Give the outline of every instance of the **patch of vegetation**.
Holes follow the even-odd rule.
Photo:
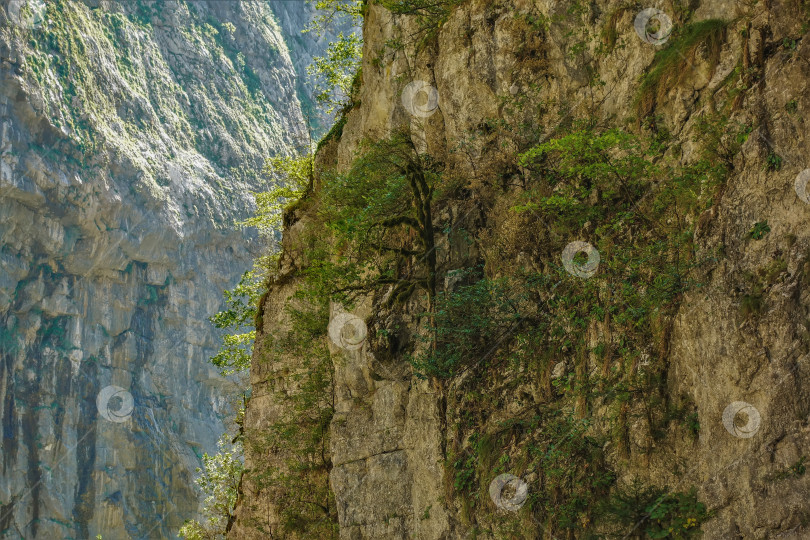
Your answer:
[[[637,118],[641,120],[653,111],[657,102],[662,101],[666,93],[683,82],[698,59],[697,54],[705,46],[706,59],[712,74],[719,63],[721,50],[726,36],[728,21],[716,19],[710,19],[690,24],[674,32],[666,47],[656,53],[653,63],[641,80],[636,100]]]
[[[353,81],[362,61],[362,35],[356,31],[339,31],[336,36],[329,44],[323,56],[316,56],[307,70],[315,85],[315,97],[317,102],[326,107],[326,112],[330,113],[340,108],[344,109],[351,100]],[[315,32],[320,38],[327,29],[333,30],[349,26],[356,27],[361,25],[366,4],[366,0],[317,0],[315,4],[318,14],[304,32]]]
[[[774,481],[779,481],[791,478],[801,478],[806,472],[806,464],[807,456],[801,456],[796,462],[783,470],[769,476],[769,480]]]
[[[613,473],[604,461],[601,442],[587,435],[588,423],[557,412],[543,426],[540,437],[530,446],[529,455],[540,477],[537,483],[540,489],[532,491],[528,504],[531,511],[545,518],[543,525],[554,531],[589,530],[594,519],[593,511],[598,501],[607,495],[615,479]]]
[[[455,7],[467,0],[380,0],[381,5],[396,15],[413,17],[417,26],[417,30],[407,37],[403,37],[390,41],[387,45],[395,50],[399,50],[407,44],[415,43],[418,47],[435,38],[438,31],[447,20]]]
[[[772,151],[766,156],[765,170],[770,171],[778,171],[781,169],[783,160],[781,156]]]
[[[250,367],[253,342],[255,338],[255,329],[253,325],[257,309],[257,304],[264,287],[264,278],[256,271],[249,271],[244,273],[238,285],[232,290],[224,292],[227,307],[210,318],[215,327],[231,331],[223,336],[223,344],[217,354],[211,358],[211,362],[217,367],[224,376],[247,371]],[[247,331],[242,331],[248,328],[254,328]]]
[[[218,443],[218,452],[213,455],[206,454],[202,455],[203,467],[197,469],[198,476],[195,482],[205,497],[202,510],[203,521],[187,520],[178,532],[179,536],[188,540],[211,540],[224,537],[227,527],[234,517],[233,513],[235,509],[241,477],[244,469],[241,443],[229,441],[227,435],[223,435]]]
[[[342,113],[339,117],[330,130],[319,142],[316,151],[318,151],[326,144],[331,141],[340,139],[347,121],[346,113]]]
[[[335,238],[334,258],[318,256],[320,266],[311,271],[328,273],[336,279],[333,291],[348,295],[378,290],[386,286],[393,286],[385,305],[406,302],[416,290],[425,291],[432,306],[436,291],[436,256],[433,217],[433,194],[440,177],[438,169],[429,157],[418,153],[407,134],[399,133],[386,140],[366,143],[364,151],[346,174],[334,175],[325,180],[318,207],[319,217]]]
[[[695,263],[691,254],[691,234],[685,214],[698,210],[701,202],[694,195],[717,184],[713,169],[698,166],[677,170],[666,170],[648,160],[641,141],[616,129],[599,134],[586,129],[539,145],[521,156],[521,164],[537,174],[537,183],[515,212],[529,212],[564,243],[547,246],[554,261],[568,241],[566,231],[579,230],[588,222],[594,231],[592,241],[604,260],[598,275],[589,281],[571,277],[558,262],[547,273],[515,275],[497,281],[484,280],[441,295],[427,333],[435,343],[428,355],[416,360],[415,365],[427,376],[449,378],[465,365],[465,358],[485,346],[505,350],[518,338],[532,339],[519,323],[523,322],[546,341],[544,347],[567,355],[578,343],[570,341],[571,334],[584,331],[591,317],[609,320],[636,343],[654,342],[653,320],[675,306],[679,295],[690,286],[689,272]],[[660,220],[666,209],[679,208],[685,215],[679,227]],[[628,244],[623,240],[629,232],[640,227],[646,231],[643,242]],[[606,302],[598,293],[603,283],[608,283],[615,296]],[[628,349],[609,350],[608,357],[618,352],[636,357],[639,351],[628,344]],[[648,283],[642,292],[636,285],[640,279]],[[670,179],[665,183],[654,182],[664,174]],[[508,295],[497,289],[509,289]]]
[[[700,525],[711,516],[704,504],[699,502],[695,489],[688,492],[669,492],[666,488],[646,487],[636,479],[629,487],[616,490],[600,511],[605,515],[609,530],[604,532],[609,536],[629,537],[643,533],[645,538],[658,539],[665,538],[675,540],[701,537]]]
[[[438,295],[435,312],[423,314],[423,318],[432,317],[432,328],[422,336],[434,346],[426,346],[425,351],[411,360],[416,375],[422,377],[451,378],[460,371],[489,360],[494,354],[501,342],[508,340],[517,328],[526,321],[519,308],[521,301],[514,293],[513,286],[506,278],[494,280],[483,278],[470,285],[464,285],[451,292],[443,292]],[[473,273],[468,271],[465,276]]]
[[[337,120],[329,131],[317,144],[316,152],[321,150],[324,145],[331,141],[340,139],[347,121],[349,112],[361,104],[353,98],[359,93],[359,88],[362,83],[362,69],[358,69],[354,76],[349,92],[349,100],[343,107],[338,115]]]
[[[618,21],[627,13],[633,11],[634,7],[630,5],[621,5],[610,12],[602,29],[601,34],[602,45],[604,46],[605,52],[609,53],[613,51],[616,45],[618,38]]]
[[[766,221],[759,222],[755,223],[751,230],[749,231],[748,236],[752,239],[756,240],[760,240],[764,238],[771,230],[771,229],[766,220]]]
[[[257,209],[253,216],[239,223],[239,225],[256,227],[260,232],[268,236],[273,234],[281,229],[283,213],[288,206],[299,201],[312,187],[314,175],[313,168],[314,155],[310,153],[293,158],[287,157],[274,157],[267,160],[265,166],[265,175],[273,179],[274,185],[267,191],[254,193]]]
[[[501,423],[496,431],[484,434],[474,433],[470,436],[467,448],[450,456],[453,474],[453,487],[456,493],[472,500],[488,500],[488,486],[495,476],[508,470],[515,471],[521,476],[530,474],[536,477],[529,492],[524,512],[534,519],[521,529],[524,533],[531,529],[559,532],[590,531],[597,503],[605,497],[614,481],[613,473],[606,467],[602,450],[602,442],[588,435],[589,423],[585,420],[575,418],[569,412],[549,407],[538,414],[522,419],[515,419]],[[507,455],[500,451],[510,443],[516,444],[517,450]],[[470,525],[476,523],[475,513],[468,507],[467,516]]]
[[[269,383],[276,391],[274,395],[282,401],[278,404],[282,413],[268,429],[247,434],[245,445],[254,453],[265,457],[249,473],[252,484],[261,491],[271,493],[280,514],[282,529],[286,534],[304,538],[337,538],[337,510],[333,494],[329,484],[329,472],[332,466],[330,453],[329,428],[334,412],[334,397],[332,393],[334,370],[326,341],[326,331],[328,320],[328,302],[311,288],[305,287],[284,307],[291,319],[291,331],[276,330],[265,336],[258,359],[267,365],[282,359],[295,359],[296,370],[272,374]],[[248,507],[252,501],[244,501]]]
[[[341,31],[334,42],[328,46],[324,56],[313,58],[313,63],[307,67],[308,74],[316,80],[316,101],[326,105],[326,112],[331,113],[337,108],[345,105],[346,101],[351,94],[353,78],[359,67],[362,56],[362,39],[355,33],[345,34]]]

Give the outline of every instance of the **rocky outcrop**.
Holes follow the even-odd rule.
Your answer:
[[[232,410],[234,383],[222,378],[207,361],[219,346],[219,335],[206,319],[220,309],[222,291],[237,281],[262,246],[257,238],[232,226],[253,207],[249,192],[265,185],[258,173],[266,156],[290,152],[305,136],[300,77],[319,44],[302,45],[297,36],[311,12],[300,8],[292,18],[288,7],[256,2],[57,0],[45,2],[6,0],[0,3],[0,361],[0,414],[3,436],[0,448],[0,535],[4,538],[169,538],[198,510],[192,479],[203,452],[212,452]]]
[[[491,276],[511,267],[549,268],[530,251],[508,251],[522,236],[529,244],[543,234],[508,210],[519,203],[523,174],[513,159],[529,130],[549,133],[577,118],[589,118],[599,125],[641,131],[642,116],[653,115],[656,133],[665,133],[675,161],[687,163],[697,157],[700,122],[718,111],[742,130],[737,151],[728,153],[731,175],[694,225],[696,250],[709,266],[701,266],[700,287],[682,297],[660,354],[666,364],[665,401],[682,399],[694,405],[693,438],[684,427],[671,425],[650,444],[643,410],[629,413],[626,454],[610,442],[601,449],[622,486],[634,479],[686,493],[691,486],[713,514],[701,524],[706,538],[807,538],[809,480],[802,465],[808,452],[808,254],[807,157],[809,143],[802,114],[810,108],[806,2],[775,1],[748,5],[713,1],[666,4],[655,16],[657,27],[646,28],[653,14],[617,2],[565,3],[541,0],[462,1],[430,38],[394,51],[385,48],[395,37],[420,35],[417,17],[397,17],[371,1],[365,13],[363,79],[339,137],[323,145],[317,158],[322,171],[349,171],[363,139],[380,140],[405,126],[417,148],[445,165],[449,176],[465,178],[462,193],[439,209],[438,266],[446,271],[484,261]],[[575,358],[556,358],[546,375],[505,370],[497,385],[456,383],[458,401],[477,400],[480,415],[461,419],[445,401],[445,389],[413,376],[402,344],[417,333],[415,316],[427,308],[423,300],[388,310],[384,292],[361,299],[352,313],[369,324],[369,338],[362,347],[330,347],[334,364],[334,415],[330,424],[328,470],[340,539],[551,537],[541,512],[524,513],[512,530],[493,527],[509,512],[487,501],[487,476],[474,503],[458,497],[456,459],[472,442],[457,426],[465,422],[482,434],[549,398],[542,389],[568,372]],[[281,306],[304,279],[299,271],[307,265],[300,239],[316,217],[303,204],[288,213],[280,275],[266,297],[259,344],[291,321]],[[295,370],[300,358],[257,354],[251,376],[254,394],[245,419],[246,435],[259,436],[288,414],[280,405],[291,390],[278,377]],[[278,492],[260,489],[248,471],[234,537],[297,537],[296,531],[279,528]],[[645,75],[666,60],[668,20],[677,28],[690,23],[718,40],[679,41],[681,59],[651,95],[640,87]],[[248,451],[249,472],[285,466],[284,447]],[[398,347],[381,347],[374,330],[402,328]],[[594,428],[616,413],[592,403]],[[426,90],[417,104],[402,90],[413,81]],[[523,471],[530,496],[539,487],[537,471]],[[472,247],[446,233],[463,229]],[[603,331],[595,319],[589,323],[589,339]],[[509,463],[510,447],[493,451]],[[642,534],[644,518],[628,534]],[[588,523],[574,525],[569,538]],[[332,320],[342,312],[333,305]],[[452,273],[443,282],[452,288]]]

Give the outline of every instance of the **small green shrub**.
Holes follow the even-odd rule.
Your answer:
[[[772,151],[766,156],[765,170],[770,171],[778,171],[781,169],[783,160],[781,156]]]
[[[493,280],[483,278],[470,285],[463,285],[452,291],[439,293],[434,312],[423,316],[433,324],[424,334],[428,341],[435,341],[435,347],[426,347],[427,351],[411,360],[416,375],[422,377],[451,378],[461,370],[486,361],[493,357],[500,343],[504,342],[518,327],[524,318],[518,307],[520,300],[514,293],[507,279]],[[473,273],[468,271],[465,277]]]
[[[798,478],[802,476],[806,473],[806,464],[807,456],[801,456],[798,460],[789,467],[770,476],[769,479],[776,481],[784,480],[790,478]]]
[[[298,201],[312,188],[313,176],[313,154],[309,153],[295,157],[286,157],[278,156],[267,159],[264,171],[266,176],[272,179],[275,184],[267,191],[254,193],[257,208],[253,216],[239,223],[240,226],[253,226],[266,235],[277,233],[281,229],[283,212],[287,206]]]
[[[615,535],[627,537],[634,534],[643,533],[645,537],[657,539],[664,538],[677,540],[700,537],[700,525],[711,516],[703,503],[699,502],[694,488],[688,492],[670,492],[665,488],[646,487],[636,479],[629,487],[616,489],[605,504],[601,506],[599,512],[611,536]]]
[[[650,538],[665,538],[680,539],[693,538],[701,535],[700,524],[708,518],[709,514],[704,504],[698,501],[695,488],[688,493],[679,492],[675,493],[665,493],[658,496],[654,503],[645,509],[649,521],[643,525],[645,531]]]
[[[414,17],[418,29],[405,39],[397,39],[390,41],[387,45],[397,51],[407,45],[414,43],[418,46],[424,44],[430,40],[435,38],[438,31],[447,20],[455,7],[467,0],[380,0],[381,5],[396,15]]]
[[[311,65],[307,67],[307,72],[314,84],[316,102],[324,106],[327,113],[331,113],[347,104],[351,99],[353,80],[360,67],[362,56],[362,36],[357,32],[341,32],[328,44],[325,53],[321,56],[315,56]],[[314,32],[321,38],[327,30],[332,30],[350,25],[354,27],[361,26],[365,7],[365,0],[315,0],[316,15],[304,32]]]
[[[751,230],[749,231],[748,236],[755,240],[760,240],[766,236],[770,231],[770,227],[766,221],[764,221],[755,223]]]

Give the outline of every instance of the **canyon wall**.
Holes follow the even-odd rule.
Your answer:
[[[3,436],[0,448],[0,538],[174,538],[184,520],[195,517],[199,502],[192,482],[202,454],[215,451],[239,387],[221,376],[207,360],[219,347],[220,334],[207,320],[222,307],[222,291],[232,287],[266,246],[253,234],[233,226],[254,208],[250,192],[268,185],[260,173],[265,157],[289,153],[306,138],[301,102],[311,100],[300,80],[310,59],[323,45],[302,43],[298,35],[313,12],[303,4],[205,1],[3,0],[0,4],[0,363],[0,414]]]
[[[661,362],[660,397],[611,410],[604,395],[571,403],[602,461],[587,462],[568,479],[580,481],[594,469],[613,471],[612,489],[638,481],[670,493],[693,493],[706,510],[672,509],[664,496],[643,504],[616,537],[643,537],[660,507],[684,518],[658,538],[689,538],[698,522],[706,538],[807,538],[810,483],[803,464],[810,450],[808,412],[810,200],[806,191],[810,146],[804,119],[810,107],[809,3],[791,0],[746,3],[723,1],[662,2],[650,10],[614,1],[472,0],[456,3],[430,34],[421,34],[418,15],[394,15],[374,1],[366,7],[362,80],[340,126],[320,147],[315,191],[286,213],[281,264],[265,298],[251,374],[253,394],[245,419],[245,437],[259,439],[293,416],[284,404],[299,388],[294,381],[304,359],[298,355],[272,352],[273,335],[296,324],[285,307],[305,285],[312,263],[306,236],[318,228],[318,194],[334,175],[351,169],[365,140],[380,140],[405,129],[418,152],[429,155],[460,187],[433,207],[439,290],[453,291],[453,270],[481,265],[495,278],[517,268],[546,272],[559,261],[560,250],[550,259],[543,246],[555,233],[544,230],[531,214],[513,211],[524,204],[531,175],[516,153],[566,131],[583,118],[599,128],[657,137],[667,147],[661,158],[681,164],[698,161],[707,119],[719,119],[715,163],[728,162],[723,184],[688,223],[698,267],[691,279],[701,284],[676,297],[672,314],[656,333],[660,341],[634,344],[633,374]],[[597,358],[600,341],[616,351],[622,346],[602,315],[584,321],[590,351],[583,357],[556,353],[540,372],[502,365],[464,374],[447,383],[415,376],[411,365],[421,313],[430,307],[422,294],[392,308],[386,287],[357,299],[351,313],[369,333],[362,346],[343,347],[323,333],[332,356],[331,419],[324,440],[328,448],[311,483],[328,481],[329,493],[320,499],[321,519],[334,522],[334,535],[346,539],[555,538],[604,537],[604,529],[590,530],[598,508],[573,513],[573,522],[551,526],[550,515],[588,496],[576,482],[554,485],[554,471],[514,459],[518,446],[535,427],[527,418],[565,396],[561,381],[620,368]],[[301,497],[260,481],[269,470],[290,470],[293,456],[280,444],[249,447],[240,507],[231,538],[316,537],[287,515],[282,499]],[[497,503],[497,473],[517,474],[512,506]],[[666,420],[654,434],[652,417],[677,402],[684,404],[679,421]],[[540,463],[554,462],[554,447],[540,437]],[[594,235],[590,221],[563,243]],[[555,492],[552,511],[532,494]],[[498,339],[476,353],[483,360],[502,344]],[[345,320],[342,306],[331,305],[330,321]],[[389,45],[404,36],[418,36],[398,49]],[[614,263],[602,252],[600,272]],[[622,426],[618,437],[606,426],[612,422]]]

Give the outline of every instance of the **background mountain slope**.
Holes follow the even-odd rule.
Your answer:
[[[0,452],[0,535],[4,538],[146,538],[172,538],[185,519],[195,516],[198,501],[191,482],[202,453],[214,451],[234,389],[207,361],[219,346],[219,335],[206,320],[221,306],[222,290],[232,286],[262,248],[257,238],[232,226],[253,208],[249,191],[265,185],[258,174],[267,156],[291,153],[307,136],[301,103],[311,101],[300,79],[310,59],[323,45],[298,38],[311,13],[304,3],[194,1],[4,0],[0,4],[0,410],[3,437]]]

